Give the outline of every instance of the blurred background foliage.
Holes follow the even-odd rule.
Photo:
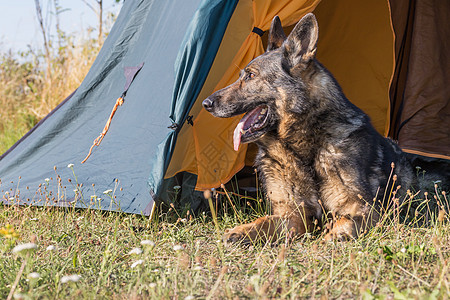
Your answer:
[[[58,0],[50,0],[52,5],[46,5],[44,12],[41,0],[35,0],[36,19],[40,30],[42,44],[38,47],[33,47],[29,44],[27,50],[3,49],[0,42],[0,154],[5,152],[9,148],[79,86],[96,57],[117,16],[111,12],[104,12],[104,0],[79,0],[97,15],[97,25],[73,32],[65,32],[60,27],[60,19],[67,11]],[[119,4],[120,0],[113,0]]]

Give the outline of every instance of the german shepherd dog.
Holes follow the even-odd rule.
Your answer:
[[[264,189],[272,207],[272,215],[259,218],[251,223],[235,227],[224,234],[224,240],[228,242],[249,242],[258,239],[274,241],[282,234],[300,235],[312,230],[321,219],[323,214],[334,216],[326,238],[348,239],[356,237],[379,220],[381,201],[372,200],[378,196],[382,197],[393,167],[401,180],[395,181],[406,189],[415,178],[412,167],[400,149],[393,141],[378,134],[371,124],[368,116],[346,98],[337,82],[327,69],[315,59],[318,34],[318,22],[312,13],[303,16],[287,38],[278,17],[273,18],[269,34],[267,51],[247,65],[236,82],[216,92],[203,101],[203,107],[216,117],[227,118],[245,113],[234,131],[234,149],[238,150],[240,143],[256,142],[259,150],[255,163]]]

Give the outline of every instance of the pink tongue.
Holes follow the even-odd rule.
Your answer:
[[[238,151],[240,143],[241,143],[241,138],[244,127],[244,126],[246,122],[252,114],[253,110],[252,112],[248,113],[242,117],[242,118],[239,122],[234,131],[233,139],[234,149],[236,151]]]
[[[241,139],[244,129],[245,124],[248,120],[250,124],[251,122],[256,121],[261,111],[261,110],[265,108],[263,106],[259,106],[243,116],[241,120],[239,122],[234,131],[233,138],[234,150],[237,152],[241,143]],[[246,126],[248,131],[249,126]]]
[[[234,149],[236,151],[238,151],[239,147],[239,146],[241,142],[242,131],[244,126],[245,120],[240,120],[239,124],[236,127],[234,131],[233,139]]]

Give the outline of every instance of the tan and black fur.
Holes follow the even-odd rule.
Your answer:
[[[325,213],[332,213],[336,218],[328,237],[344,238],[357,236],[368,226],[372,226],[379,218],[378,209],[372,209],[373,200],[377,194],[382,196],[392,170],[391,164],[395,165],[395,172],[398,176],[397,183],[402,185],[405,190],[412,182],[414,177],[412,169],[399,147],[392,141],[379,135],[371,124],[368,116],[346,99],[339,85],[327,69],[318,62],[315,57],[318,34],[318,25],[314,14],[307,14],[298,23],[287,38],[284,33],[279,18],[275,16],[270,31],[267,51],[247,65],[236,82],[216,92],[203,101],[204,108],[215,116],[225,118],[245,113],[240,130],[235,135],[235,145],[239,146],[240,142],[256,142],[259,152],[255,163],[264,188],[272,207],[272,215],[260,218],[249,224],[238,226],[227,232],[224,238],[228,241],[248,241],[258,239],[274,240],[285,230],[296,235],[303,234],[313,228]],[[379,200],[376,205],[383,205]]]

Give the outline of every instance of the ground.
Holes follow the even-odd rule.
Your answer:
[[[46,298],[151,299],[298,298],[346,299],[350,298],[381,299],[448,299],[450,294],[450,227],[448,214],[428,215],[429,221],[424,225],[422,214],[411,219],[387,218],[361,238],[345,242],[325,242],[321,231],[304,236],[292,242],[283,240],[276,244],[224,245],[220,239],[225,229],[248,221],[266,212],[259,202],[248,199],[230,208],[225,197],[223,202],[213,203],[213,212],[219,206],[217,218],[208,211],[193,217],[171,209],[165,212],[157,211],[153,219],[136,215],[87,209],[88,210],[6,206],[0,207],[0,275],[0,297],[5,298],[9,295],[23,299]],[[37,248],[17,252],[13,247],[33,241]]]

